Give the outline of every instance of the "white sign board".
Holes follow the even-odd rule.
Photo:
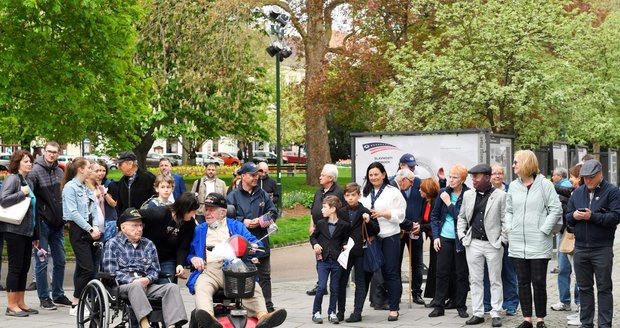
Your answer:
[[[394,135],[354,136],[354,161],[355,165],[354,178],[357,183],[363,186],[367,168],[371,163],[376,161],[383,164],[389,176],[393,175],[398,171],[400,157],[407,152],[415,156],[417,164],[415,172],[416,176],[423,178],[435,177],[439,168],[444,168],[446,176],[453,165],[461,164],[469,168],[481,162],[486,162],[485,156],[486,152],[486,138],[484,133],[467,133],[463,134],[453,133],[455,134],[419,135]],[[469,176],[467,183],[471,187]]]

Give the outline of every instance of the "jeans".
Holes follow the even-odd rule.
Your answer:
[[[50,255],[53,262],[52,285],[51,296],[53,300],[58,299],[64,295],[63,282],[64,284],[64,275],[66,260],[64,234],[64,226],[53,228],[48,226],[47,223],[41,220],[39,223],[40,229],[39,248],[49,250],[50,254],[42,262],[37,256],[35,260],[36,283],[38,296],[41,301],[50,297],[50,291],[48,287],[48,281],[47,268]]]
[[[571,294],[570,289],[571,281],[572,265],[570,260],[569,255],[562,253],[558,251],[559,272],[558,273],[558,285],[560,302],[571,305]],[[574,294],[574,303],[578,305],[580,304],[579,297],[579,290],[576,282],[575,281]],[[559,234],[558,243],[558,249],[562,238],[562,234]]]
[[[322,301],[327,285],[328,277],[330,280],[330,297],[329,301],[328,314],[336,313],[336,308],[338,296],[338,290],[341,272],[341,268],[338,262],[331,259],[317,261],[317,271],[319,280],[316,294],[314,300],[312,313],[321,312]]]
[[[513,262],[508,256],[508,246],[504,247],[504,252],[502,262],[502,275],[503,297],[503,301],[502,308],[506,310],[512,310],[516,311],[519,305],[519,300],[517,280],[517,274]],[[488,273],[488,270],[485,263],[484,286],[484,306],[485,312],[491,311],[491,300],[490,285]]]
[[[593,287],[596,278],[598,308],[598,327],[605,328],[612,327],[613,303],[612,287],[613,289],[612,274],[613,258],[614,256],[612,247],[583,248],[575,246],[574,255],[574,266],[577,282],[579,288],[581,301],[580,319],[583,327],[593,327],[593,322],[595,310],[594,287]]]
[[[400,299],[402,295],[401,265],[400,248],[400,238],[399,233],[392,236],[388,237],[382,239],[382,250],[384,258],[384,263],[381,269],[384,281],[385,288],[387,289],[389,309],[391,311],[399,311]]]
[[[159,278],[157,284],[165,284],[171,282],[176,282],[176,276],[175,278],[176,268],[176,262],[173,258],[168,260],[162,261],[160,263],[160,268],[161,268],[160,272],[170,274],[171,276],[170,281],[169,278]]]

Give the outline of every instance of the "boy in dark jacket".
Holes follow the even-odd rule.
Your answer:
[[[350,233],[350,225],[348,221],[338,219],[337,210],[342,206],[341,201],[335,196],[327,196],[322,203],[322,215],[328,219],[318,221],[316,228],[310,237],[310,241],[316,255],[317,263],[318,282],[317,291],[314,300],[312,321],[316,323],[322,323],[321,312],[321,306],[322,300],[327,284],[328,277],[330,280],[330,297],[328,311],[329,316],[328,320],[333,323],[339,323],[336,313],[336,304],[338,297],[338,288],[341,272],[341,267],[337,260],[343,248],[347,243]]]
[[[368,290],[369,284],[373,274],[365,271],[363,267],[364,244],[367,239],[362,229],[366,229],[368,237],[375,237],[380,231],[379,224],[375,218],[370,219],[370,211],[358,202],[361,197],[361,188],[357,183],[353,182],[346,185],[344,195],[347,205],[343,206],[338,212],[338,216],[349,222],[351,226],[350,235],[354,242],[354,246],[349,255],[348,264],[346,269],[343,268],[340,278],[338,296],[338,311],[337,316],[339,321],[344,320],[344,316],[346,301],[346,288],[351,270],[355,265],[355,287],[354,310],[345,322],[357,322],[361,321],[361,313]]]

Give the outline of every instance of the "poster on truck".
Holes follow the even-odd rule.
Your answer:
[[[506,173],[505,178],[508,184],[511,180],[511,165],[513,154],[513,138],[509,136],[493,135],[487,130],[453,130],[449,131],[422,131],[387,133],[352,133],[352,174],[353,180],[363,186],[367,167],[373,162],[377,161],[384,165],[389,177],[394,176],[399,167],[399,160],[404,153],[414,154],[417,164],[414,174],[422,179],[436,177],[439,170],[443,169],[447,177],[450,167],[456,164],[461,164],[468,168],[482,162],[489,163],[500,163],[505,169]],[[471,187],[471,180],[468,176],[466,183]]]

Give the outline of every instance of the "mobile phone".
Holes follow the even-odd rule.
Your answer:
[[[577,211],[582,212],[586,212],[586,208],[578,208]]]

